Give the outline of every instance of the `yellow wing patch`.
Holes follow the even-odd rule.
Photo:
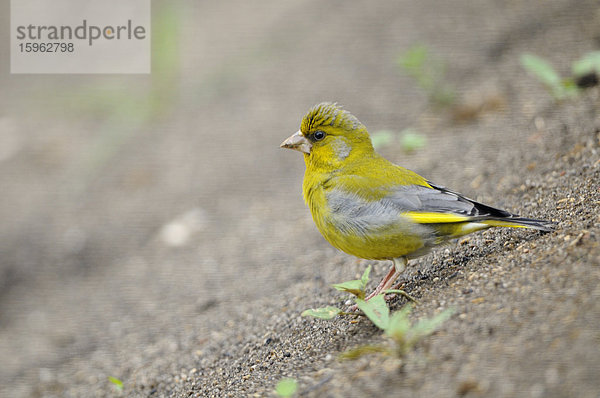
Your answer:
[[[424,224],[445,223],[455,223],[469,221],[469,217],[455,214],[447,213],[423,212],[407,212],[402,214],[407,217],[412,221],[416,223]]]
[[[471,217],[448,213],[420,212],[407,212],[402,214],[413,222],[420,224],[445,224],[462,223],[461,235],[473,232],[482,229],[493,227],[531,228],[530,226],[510,221],[511,220],[481,220],[477,222],[469,222],[473,219]]]

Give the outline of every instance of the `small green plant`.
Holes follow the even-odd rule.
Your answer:
[[[562,100],[575,95],[579,90],[572,79],[563,79],[549,62],[537,56],[530,54],[523,54],[520,59],[522,65],[526,70],[537,78],[550,92],[556,100]]]
[[[350,359],[355,359],[365,354],[374,353],[394,354],[400,357],[406,354],[415,343],[424,337],[434,332],[437,327],[452,315],[453,309],[448,309],[431,319],[420,320],[413,325],[408,318],[413,305],[409,304],[391,315],[385,299],[385,294],[401,294],[416,303],[415,299],[402,290],[393,289],[387,290],[382,294],[377,295],[365,301],[365,289],[368,282],[371,266],[368,266],[359,280],[354,280],[332,285],[335,289],[352,294],[357,307],[361,312],[387,335],[394,343],[393,347],[386,345],[364,345],[343,353],[341,358]],[[301,316],[309,316],[329,320],[341,315],[360,315],[354,312],[346,312],[336,307],[330,306],[321,308],[305,310]]]
[[[275,391],[278,396],[283,397],[290,397],[294,395],[297,390],[297,381],[292,378],[284,378],[279,381],[276,386]]]
[[[426,137],[413,128],[408,128],[398,133],[388,130],[380,130],[371,135],[372,144],[375,149],[379,149],[391,145],[396,141],[399,140],[400,146],[405,153],[411,153],[426,146],[427,141]]]
[[[119,379],[115,377],[109,376],[108,379],[113,385],[116,390],[121,391],[123,390],[123,382]]]
[[[354,296],[354,300],[358,308],[377,325],[379,314],[389,310],[385,301],[383,294],[374,297],[365,302],[366,295],[365,290],[369,279],[369,275],[372,267],[368,266],[359,280],[353,280],[331,285],[337,290],[349,293]],[[322,319],[329,320],[334,318],[339,315],[350,315],[355,316],[359,314],[352,312],[346,312],[336,307],[330,306],[321,308],[304,310],[301,315],[304,316],[310,316]],[[383,293],[392,294],[400,294],[412,301],[417,302],[414,298],[407,293],[401,290],[387,290]]]
[[[562,78],[549,62],[537,56],[530,54],[523,54],[521,57],[521,63],[524,68],[544,84],[556,100],[562,100],[576,95],[586,88],[595,86],[599,84],[600,76],[600,51],[594,51],[586,54],[581,58],[573,62],[571,66],[572,73],[572,77]]]
[[[453,314],[454,309],[447,309],[430,319],[422,319],[413,324],[408,317],[412,309],[412,304],[407,304],[400,310],[389,315],[389,311],[380,315],[376,324],[379,327],[384,331],[386,336],[391,339],[393,345],[375,345],[361,346],[343,353],[341,357],[344,359],[355,359],[366,354],[379,352],[388,355],[394,355],[401,357],[408,353],[413,346],[421,339],[431,334],[445,321]]]
[[[426,137],[413,128],[408,128],[403,130],[400,134],[400,141],[401,147],[405,153],[410,153],[422,148],[426,145],[427,141]]]
[[[524,68],[544,84],[556,100],[562,100],[579,94],[583,89],[598,85],[600,78],[600,51],[594,51],[586,54],[581,58],[573,62],[571,66],[572,73],[572,77],[562,78],[549,62],[537,56],[530,54],[523,54],[521,57],[521,63]]]
[[[392,144],[396,138],[396,132],[389,130],[379,130],[372,134],[371,133],[371,138],[372,144],[375,149],[380,149],[380,148],[388,146]]]
[[[451,85],[445,81],[446,66],[444,61],[434,55],[423,45],[414,45],[399,56],[398,63],[402,70],[414,79],[419,86],[427,95],[430,102],[437,106],[445,107],[453,104],[456,98],[455,91]]]
[[[594,51],[586,54],[581,58],[573,63],[572,68],[573,75],[578,76],[592,72],[600,73],[600,51]]]
[[[600,51],[596,51],[585,54],[581,59],[575,61],[572,65],[572,73],[576,81],[577,86],[580,88],[586,88],[598,85],[600,74]]]

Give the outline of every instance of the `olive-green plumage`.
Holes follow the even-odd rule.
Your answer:
[[[428,252],[430,248],[451,239],[494,226],[533,228],[546,231],[552,228],[551,222],[522,218],[510,213],[481,204],[430,182],[412,171],[393,164],[375,152],[365,126],[360,123],[357,118],[333,103],[322,103],[309,110],[302,120],[300,130],[283,143],[282,147],[299,150],[304,153],[306,168],[303,184],[303,196],[322,235],[336,248],[361,258],[382,260],[387,259],[393,260],[397,268],[394,275],[390,273],[380,288],[388,288],[401,271],[407,259],[417,257]]]

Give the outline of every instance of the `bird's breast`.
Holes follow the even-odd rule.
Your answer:
[[[313,219],[319,230],[326,240],[335,247],[349,254],[368,259],[385,259],[403,256],[416,251],[423,247],[430,238],[431,231],[413,223],[399,211],[382,200],[370,201],[348,192],[329,183],[330,179],[324,178],[318,182],[305,180],[304,189],[304,195],[311,212]]]

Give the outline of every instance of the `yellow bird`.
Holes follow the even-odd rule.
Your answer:
[[[369,298],[390,288],[405,269],[409,260],[426,254],[431,248],[454,238],[492,227],[532,228],[543,231],[550,231],[554,224],[548,221],[525,218],[477,202],[429,181],[418,174],[389,162],[374,150],[366,127],[354,116],[334,103],[322,103],[313,107],[302,119],[300,129],[281,144],[282,148],[294,149],[303,153],[306,166],[303,184],[303,196],[310,209],[314,221],[324,238],[333,246],[349,254],[365,259],[392,260],[394,265]]]

